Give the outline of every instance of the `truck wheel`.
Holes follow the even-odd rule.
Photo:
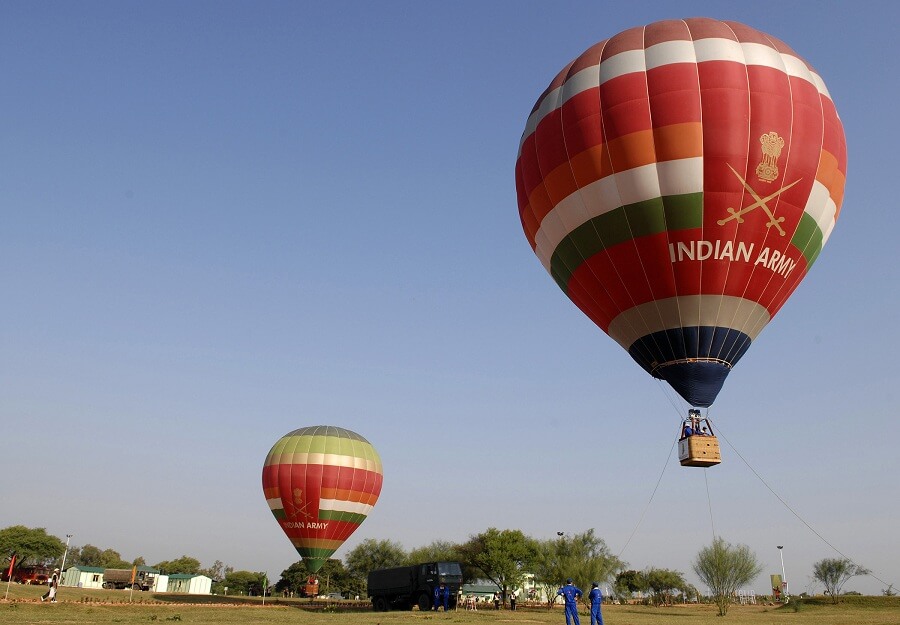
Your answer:
[[[374,611],[384,612],[388,611],[388,605],[387,600],[383,597],[377,597],[373,599],[373,607]]]
[[[423,593],[419,598],[418,602],[419,610],[423,612],[426,611],[431,611],[432,605],[431,599],[428,595]]]

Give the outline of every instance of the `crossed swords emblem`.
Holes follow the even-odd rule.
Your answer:
[[[302,491],[301,489],[294,489],[293,494],[293,501],[287,502],[290,507],[290,512],[288,513],[291,518],[295,518],[299,515],[301,515],[308,520],[314,516],[307,510],[308,504],[303,502]]]
[[[723,225],[727,222],[734,219],[740,224],[744,222],[743,215],[752,211],[761,206],[769,219],[768,223],[766,224],[767,228],[774,226],[782,237],[786,234],[781,224],[786,219],[783,217],[776,218],[772,210],[768,207],[767,202],[777,197],[798,183],[799,179],[781,188],[777,191],[763,198],[761,198],[739,173],[728,163],[729,168],[741,182],[744,187],[756,201],[752,204],[739,210],[731,207],[727,209],[731,216],[717,221],[718,225]]]

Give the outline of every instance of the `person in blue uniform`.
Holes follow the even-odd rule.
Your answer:
[[[593,582],[591,591],[589,593],[588,598],[590,603],[591,613],[590,611],[591,625],[603,625],[603,620],[601,612],[601,608],[603,597],[598,582]]]
[[[574,586],[573,580],[570,578],[566,580],[566,585],[562,587],[557,591],[557,595],[563,596],[565,603],[565,615],[567,625],[580,625],[580,623],[577,609],[578,605],[578,601],[583,595],[582,590]]]
[[[449,608],[449,599],[450,593],[449,588],[447,588],[443,582],[434,590],[434,610],[437,611],[442,603],[445,612],[447,612]]]

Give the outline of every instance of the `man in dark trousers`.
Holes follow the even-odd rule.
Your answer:
[[[573,580],[570,578],[566,580],[566,585],[562,587],[558,590],[557,595],[563,596],[565,603],[565,615],[567,625],[580,625],[580,623],[577,609],[578,605],[578,601],[583,595],[582,590],[574,586]]]
[[[449,601],[450,591],[442,581],[439,586],[440,587],[435,588],[434,595],[434,610],[438,611],[442,602],[445,612],[449,611]]]
[[[590,604],[591,625],[603,625],[603,621],[601,611],[601,607],[603,599],[602,592],[600,591],[598,582],[593,582],[591,590],[588,597]]]
[[[56,568],[48,582],[48,590],[41,598],[41,602],[48,600],[51,602],[57,602],[56,596],[58,588],[60,569]]]

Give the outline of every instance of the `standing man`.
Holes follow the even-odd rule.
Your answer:
[[[580,623],[577,609],[578,605],[578,601],[583,595],[582,590],[574,586],[573,580],[568,578],[565,585],[558,590],[557,595],[563,596],[565,604],[565,615],[567,625],[580,625]]]
[[[48,581],[48,591],[41,598],[41,602],[48,600],[52,603],[57,601],[56,597],[58,586],[60,571],[57,567]]]
[[[440,587],[435,588],[434,595],[434,610],[438,611],[442,602],[444,608],[444,612],[448,612],[449,608],[449,601],[450,591],[442,581],[439,586]]]
[[[599,583],[595,581],[592,584],[592,588],[589,594],[590,607],[591,625],[603,625],[603,621],[601,611],[601,607],[603,599],[602,593],[599,588]]]
[[[516,610],[516,594],[515,590],[511,590],[509,595],[510,609],[512,611]]]

